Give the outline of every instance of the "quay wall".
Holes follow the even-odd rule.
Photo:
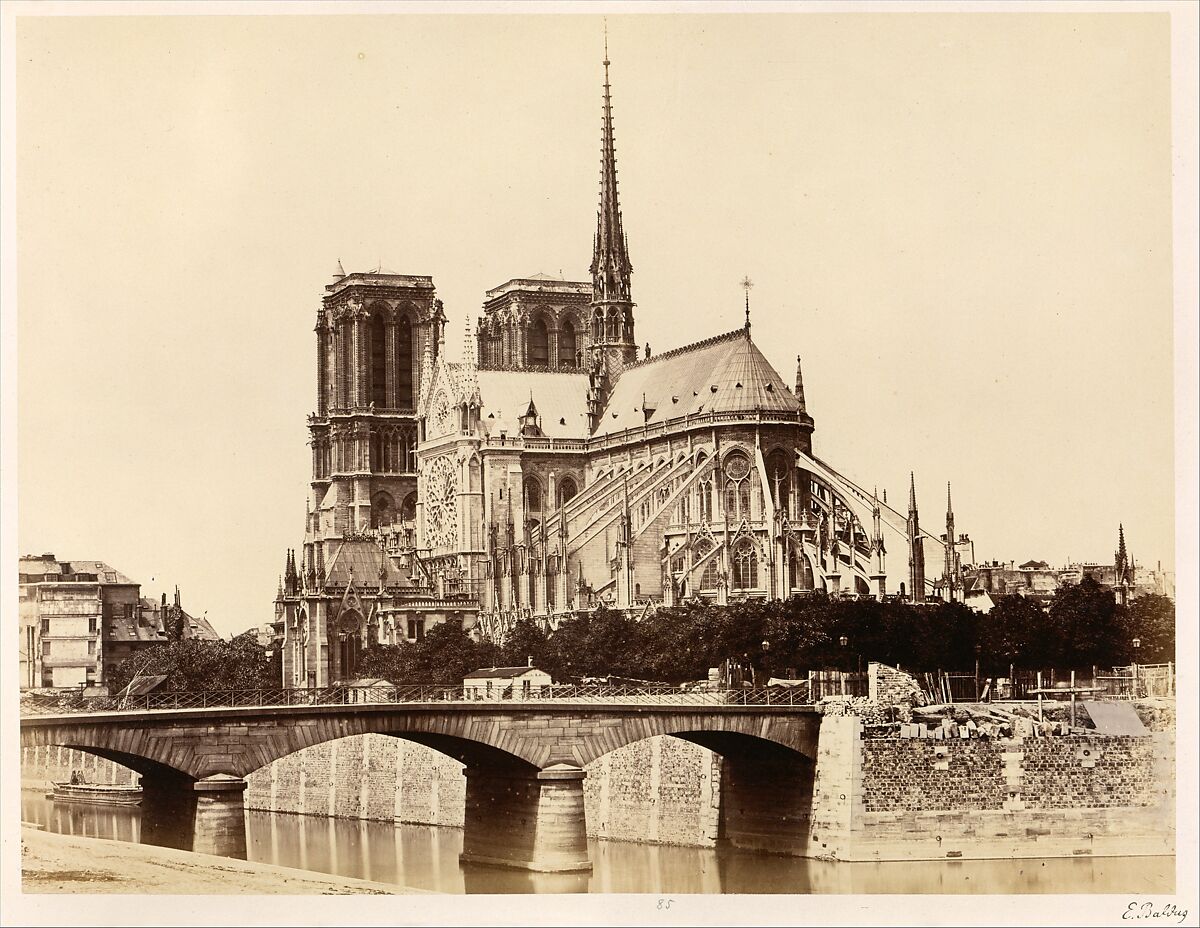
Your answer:
[[[823,720],[821,749],[838,758],[846,772],[833,784],[819,769],[809,856],[851,861],[1030,857],[1172,855],[1175,851],[1174,732],[1160,732],[1141,737],[1096,735],[939,740],[863,737],[861,724],[853,715]],[[814,813],[832,803],[841,807],[841,815],[822,819]],[[821,792],[836,789],[836,798]]]

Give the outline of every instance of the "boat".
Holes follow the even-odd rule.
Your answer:
[[[73,774],[70,782],[54,782],[52,790],[47,792],[46,797],[58,802],[100,803],[104,804],[133,805],[140,803],[143,797],[143,788],[139,785],[93,784],[85,783],[80,775]]]

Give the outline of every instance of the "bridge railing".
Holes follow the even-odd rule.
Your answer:
[[[559,684],[528,689],[499,686],[491,695],[467,694],[461,685],[416,685],[338,686],[314,688],[163,692],[124,697],[113,696],[84,698],[76,694],[21,699],[21,715],[26,717],[72,713],[111,712],[134,712],[231,708],[265,708],[372,704],[376,705],[424,703],[525,704],[654,705],[706,706],[721,705],[748,706],[804,706],[810,703],[807,687],[800,686],[687,690],[666,685]]]

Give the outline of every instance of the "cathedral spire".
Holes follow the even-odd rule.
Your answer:
[[[630,275],[633,268],[629,259],[619,202],[608,56],[606,34],[605,42],[600,192],[593,256],[590,270],[593,281],[593,344],[617,344],[629,347],[627,361],[636,360],[636,345],[634,340]]]
[[[954,517],[951,498],[951,485],[948,480],[947,487],[947,500],[945,558],[943,576],[947,599],[951,601],[955,601],[957,593],[959,568]]]
[[[796,372],[794,393],[800,405],[801,412],[806,412],[806,402],[805,397],[801,363],[801,357],[797,354],[796,363]]]
[[[910,471],[909,509],[907,523],[907,538],[909,549],[909,588],[908,593],[910,601],[916,603],[925,603],[925,578],[924,547],[919,524],[915,487],[915,474]]]
[[[754,286],[753,281],[746,274],[740,284],[745,292],[745,319],[744,330],[748,338],[751,328],[749,294],[750,290]]]

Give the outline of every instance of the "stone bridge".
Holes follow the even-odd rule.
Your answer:
[[[467,782],[463,861],[549,871],[589,869],[583,794],[584,766],[611,751],[655,735],[670,735],[688,740],[722,755],[723,837],[735,845],[806,853],[821,717],[809,706],[674,705],[660,702],[609,704],[446,702],[191,709],[77,713],[25,718],[21,721],[22,746],[63,746],[93,753],[131,768],[143,777],[142,840],[228,856],[245,856],[244,793],[247,775],[274,760],[324,741],[371,733],[402,737],[440,751],[464,763]]]

